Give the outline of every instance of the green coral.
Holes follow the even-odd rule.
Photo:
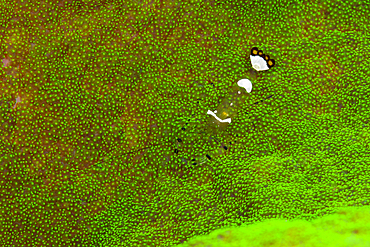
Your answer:
[[[269,246],[275,246],[279,247],[292,246],[369,246],[370,242],[369,234],[370,228],[368,223],[369,219],[369,206],[361,208],[338,208],[335,214],[326,216],[312,221],[296,220],[289,221],[282,219],[272,219],[257,223],[253,225],[227,228],[216,230],[205,236],[201,236],[195,237],[182,244],[175,246],[182,247],[200,247],[204,246],[213,247],[222,246],[226,247],[237,246],[256,246],[260,247]]]
[[[0,5],[0,52],[2,64],[0,72],[0,213],[0,243],[5,246],[31,245],[44,246],[171,246],[215,230],[244,224],[249,225],[275,218],[315,220],[332,213],[339,207],[368,205],[369,128],[368,124],[369,108],[369,1],[259,1],[217,0],[105,1],[3,0]],[[270,70],[258,72],[251,68],[249,54],[251,47],[258,47],[275,59],[276,65]],[[233,102],[239,89],[235,83],[242,78],[249,78],[254,85],[250,95],[243,91],[238,102]],[[231,123],[218,124],[207,113],[208,109],[233,118]]]

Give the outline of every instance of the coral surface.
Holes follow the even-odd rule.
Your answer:
[[[242,226],[216,230],[205,236],[199,236],[192,239],[181,245],[175,245],[178,247],[265,247],[289,247],[296,246],[317,247],[328,246],[347,247],[354,246],[358,247],[363,246],[370,246],[370,206],[365,206],[361,208],[352,207],[346,208],[338,208],[336,213],[311,221],[297,220],[289,221],[282,219],[273,219],[247,226]]]
[[[207,234],[215,230],[245,224],[249,225],[274,218],[314,220],[332,213],[339,207],[370,205],[369,164],[370,67],[369,0],[338,1],[334,0],[18,0],[0,0],[0,173],[0,246],[130,246],[170,246],[183,243],[194,236]],[[250,54],[254,46],[275,60],[275,65],[268,70],[257,71],[251,67]],[[236,83],[242,79],[249,79],[254,89],[249,93]],[[217,111],[218,119],[233,119],[222,123],[208,113]]]

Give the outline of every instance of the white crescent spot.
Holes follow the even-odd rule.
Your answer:
[[[250,93],[252,90],[252,84],[250,80],[246,79],[242,79],[237,82],[238,86],[245,88],[248,93]]]

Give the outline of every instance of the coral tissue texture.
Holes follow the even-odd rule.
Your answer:
[[[172,246],[181,244],[198,235],[206,235],[215,230],[256,224],[271,219],[312,221],[333,214],[338,207],[362,207],[370,204],[369,166],[370,162],[369,98],[370,94],[369,62],[370,42],[370,1],[298,0],[265,1],[219,0],[0,0],[0,246],[130,246]],[[250,53],[254,46],[276,62],[269,70],[257,71],[251,66]],[[254,86],[249,93],[236,83],[247,78]],[[208,114],[208,109],[216,114],[223,122]]]
[[[177,247],[188,247],[192,246],[203,247],[233,247],[238,246],[263,247],[267,246],[274,247],[309,246],[315,247],[328,246],[346,247],[351,246],[362,247],[370,246],[370,226],[369,222],[370,214],[370,206],[360,208],[356,207],[337,208],[336,213],[319,218],[310,222],[296,219],[288,222],[282,219],[272,219],[247,226],[241,226],[215,230],[208,235],[195,237]]]

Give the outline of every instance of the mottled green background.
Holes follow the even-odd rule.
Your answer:
[[[0,6],[0,51],[1,57],[0,140],[0,246],[171,246],[220,228],[255,223],[272,218],[312,220],[333,212],[336,207],[369,205],[369,76],[369,23],[370,1],[221,1],[216,0],[170,1],[82,1],[69,0],[27,1],[2,0]],[[258,47],[277,62],[271,70],[257,72],[252,69],[249,55],[251,47]],[[238,89],[237,80],[249,78],[253,84],[252,93],[240,93],[241,103],[228,107]],[[233,117],[230,124],[217,124],[207,112],[217,110]]]

